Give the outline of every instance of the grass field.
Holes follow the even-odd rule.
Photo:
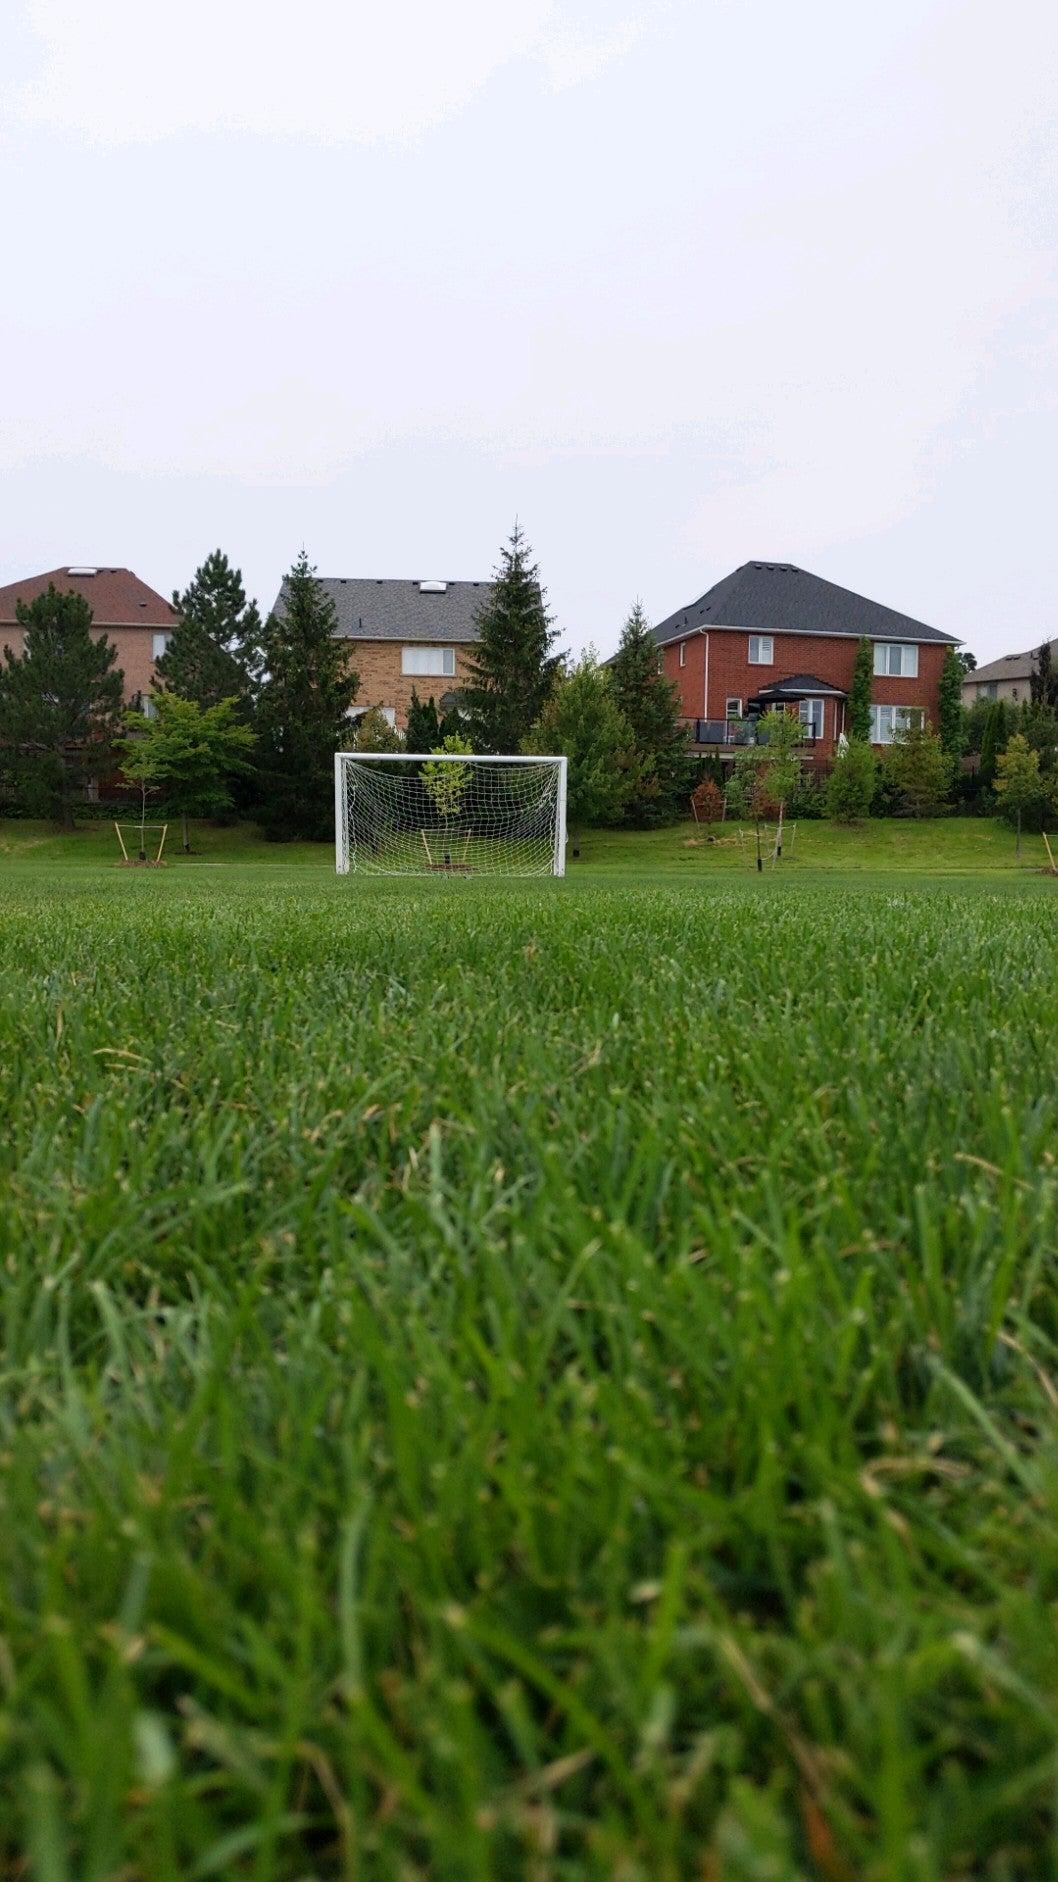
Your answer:
[[[321,857],[214,833],[164,875],[113,869],[105,833],[62,839],[0,827],[0,1876],[52,1882],[556,1877],[1015,1882],[1056,1873],[1058,1772],[1058,1096],[1058,883],[1013,867],[1013,842],[989,825],[867,829],[841,869],[835,831],[805,824],[791,865],[763,878],[682,846],[687,831],[626,843],[594,838],[566,884],[337,884]]]

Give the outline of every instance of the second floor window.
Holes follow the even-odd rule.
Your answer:
[[[748,658],[749,664],[769,665],[773,664],[774,654],[774,646],[773,637],[768,635],[750,635],[748,642]]]
[[[431,676],[452,677],[455,673],[455,650],[450,647],[420,646],[405,646],[402,650],[402,674],[410,676]]]
[[[171,638],[171,633],[166,631],[158,631],[153,633],[152,640],[152,660],[157,661],[165,654]]]
[[[874,675],[915,678],[918,674],[918,646],[913,643],[892,643],[876,642],[874,648]]]
[[[686,642],[679,642],[679,664],[681,668],[686,664]]]

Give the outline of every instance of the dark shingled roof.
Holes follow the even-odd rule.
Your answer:
[[[474,643],[478,638],[477,617],[490,597],[492,584],[488,581],[447,581],[442,592],[424,592],[422,579],[319,578],[321,585],[335,605],[339,635],[350,639],[417,642]],[[272,612],[282,614],[287,585],[284,581]],[[424,582],[427,589],[441,583]]]
[[[670,615],[652,630],[660,644],[711,626],[737,627],[771,634],[792,633],[957,644],[958,639],[794,566],[751,561],[732,572],[694,602]]]
[[[766,700],[773,697],[799,698],[803,696],[827,695],[843,698],[848,697],[844,690],[813,675],[800,673],[772,682],[758,688],[756,697]]]

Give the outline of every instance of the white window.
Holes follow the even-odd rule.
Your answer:
[[[455,673],[455,651],[452,647],[421,646],[405,646],[402,651],[402,674],[410,676],[435,676],[452,677]]]
[[[913,643],[890,643],[876,642],[874,648],[874,675],[913,678],[918,677],[918,646]]]
[[[799,702],[799,718],[809,737],[813,739],[821,739],[824,733],[824,717],[825,703],[822,698],[808,698]]]
[[[742,699],[738,697],[730,697],[726,699],[725,710],[725,717],[728,721],[742,719]]]
[[[997,696],[997,682],[991,681],[978,687],[978,695],[990,699],[995,699]]]
[[[368,711],[377,710],[391,728],[395,728],[396,720],[396,708],[385,706],[374,707],[366,706],[354,706],[349,709],[346,716],[350,720],[357,723]]]
[[[169,643],[172,637],[169,631],[158,631],[153,633],[152,640],[152,660],[157,661],[166,653]]]
[[[748,642],[748,664],[767,665],[773,664],[774,652],[773,637],[766,635],[750,635]]]
[[[899,732],[913,725],[921,727],[924,721],[924,712],[922,708],[876,704],[872,704],[870,738],[871,744],[890,745]]]
[[[686,642],[681,641],[679,644],[679,667],[684,667],[686,663]]]

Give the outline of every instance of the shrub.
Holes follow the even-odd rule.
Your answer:
[[[826,785],[826,810],[829,817],[842,823],[855,823],[869,815],[876,790],[878,771],[877,757],[871,746],[859,740],[852,740],[839,750]]]
[[[922,726],[910,726],[900,734],[884,755],[883,768],[892,784],[899,814],[921,818],[937,816],[946,809],[952,780],[953,762],[945,751],[938,735]]]

